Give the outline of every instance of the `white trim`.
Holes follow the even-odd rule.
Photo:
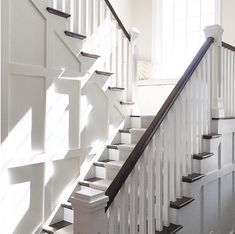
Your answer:
[[[222,21],[222,11],[221,4],[221,0],[215,0],[215,24],[217,24],[221,25]]]
[[[180,79],[150,79],[148,80],[139,80],[137,85],[140,86],[156,86],[171,85],[176,85],[179,80]]]

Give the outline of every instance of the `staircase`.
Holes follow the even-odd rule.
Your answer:
[[[96,233],[107,234],[129,233],[134,234],[172,234],[176,233],[193,234],[204,233],[205,223],[197,221],[191,228],[192,216],[207,213],[196,209],[201,206],[200,188],[203,187],[215,170],[210,164],[218,160],[218,149],[223,141],[223,136],[212,124],[212,117],[221,117],[217,102],[221,94],[218,79],[220,60],[215,59],[221,46],[214,43],[214,38],[210,35],[176,86],[156,116],[133,115],[136,69],[136,43],[137,31],[130,36],[127,32],[108,0],[100,1],[96,6],[94,2],[78,1],[78,8],[74,8],[72,12],[67,13],[59,9],[59,4],[51,4],[45,8],[45,3],[34,0],[39,10],[49,17],[58,27],[59,35],[70,50],[80,65],[79,72],[64,71],[61,77],[67,81],[71,79],[81,80],[81,95],[86,96],[89,92],[90,85],[100,92],[102,97],[105,97],[116,112],[116,116],[109,116],[109,124],[115,126],[114,135],[108,134],[109,142],[100,153],[96,153],[88,170],[74,187],[69,195],[58,207],[42,228],[42,233],[56,234],[78,233],[77,226],[81,225],[84,231],[85,226],[76,216],[71,200],[76,200],[76,194],[83,195],[86,202],[85,192],[95,196],[102,190],[109,200],[103,214],[107,223],[100,223]],[[197,224],[201,225],[201,230],[195,233]],[[77,142],[86,142],[83,135]],[[107,39],[111,30],[113,39]],[[108,42],[106,51],[103,41]],[[83,215],[78,207],[79,215]],[[214,228],[210,233],[216,233]],[[96,103],[95,108],[101,104]],[[234,167],[229,172],[234,172]],[[105,233],[99,230],[106,230]]]

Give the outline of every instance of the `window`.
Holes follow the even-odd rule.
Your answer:
[[[153,0],[153,8],[155,8],[154,12],[153,33],[155,36],[153,39],[153,60],[156,64],[156,73],[154,77],[158,79],[177,79],[181,77],[184,71],[201,45],[205,40],[205,36],[203,30],[207,25],[211,25],[217,23],[216,19],[217,15],[216,10],[218,6],[217,0]]]

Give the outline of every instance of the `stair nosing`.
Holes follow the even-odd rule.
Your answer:
[[[130,134],[131,133],[131,129],[119,129],[119,132],[122,133],[126,133]]]
[[[108,72],[98,70],[96,70],[95,73],[99,75],[101,75],[110,76],[114,74],[110,72]]]
[[[205,178],[205,175],[200,173],[193,173],[189,175],[188,176],[184,176],[182,177],[182,181],[186,183],[192,183],[203,178],[204,176]],[[189,176],[191,175],[195,175],[193,174],[197,175],[196,174],[199,176],[193,179],[189,179]]]
[[[186,206],[195,200],[193,197],[187,197],[183,196],[182,198],[178,199],[174,202],[171,201],[170,203],[170,207],[174,209],[180,209]],[[177,200],[180,201],[178,200],[182,200],[185,199],[187,200],[181,204],[177,205]]]
[[[203,135],[203,139],[208,139],[209,140],[218,138],[222,136],[222,134],[212,133],[210,134],[205,134]]]
[[[183,228],[183,227],[182,225],[178,225],[170,223],[170,226],[168,227],[164,226],[162,231],[156,231],[155,234],[174,234]],[[173,228],[175,229],[171,230],[169,229]],[[167,230],[168,228],[169,230]]]
[[[136,103],[132,102],[128,102],[120,101],[120,104],[123,105],[134,105]]]
[[[214,154],[209,152],[202,152],[204,153],[195,154],[193,155],[193,159],[198,160],[203,160],[211,157],[215,155]]]
[[[83,35],[69,31],[66,30],[66,31],[63,32],[67,35],[65,36],[67,36],[75,38],[82,40],[86,39],[87,37]]]
[[[114,91],[122,91],[126,89],[122,87],[121,87],[108,87],[109,90]]]
[[[46,8],[49,13],[59,16],[64,18],[68,18],[72,16],[69,14],[58,10],[50,7],[48,7]]]
[[[97,55],[84,52],[81,52],[81,55],[85,57],[96,59],[97,59],[101,56],[99,55]]]

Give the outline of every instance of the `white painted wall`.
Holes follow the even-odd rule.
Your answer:
[[[221,24],[224,30],[223,39],[226,42],[235,46],[235,32],[233,24],[234,21],[235,23],[235,16],[234,12],[235,6],[235,1],[233,0],[221,0],[222,12],[222,24]]]

